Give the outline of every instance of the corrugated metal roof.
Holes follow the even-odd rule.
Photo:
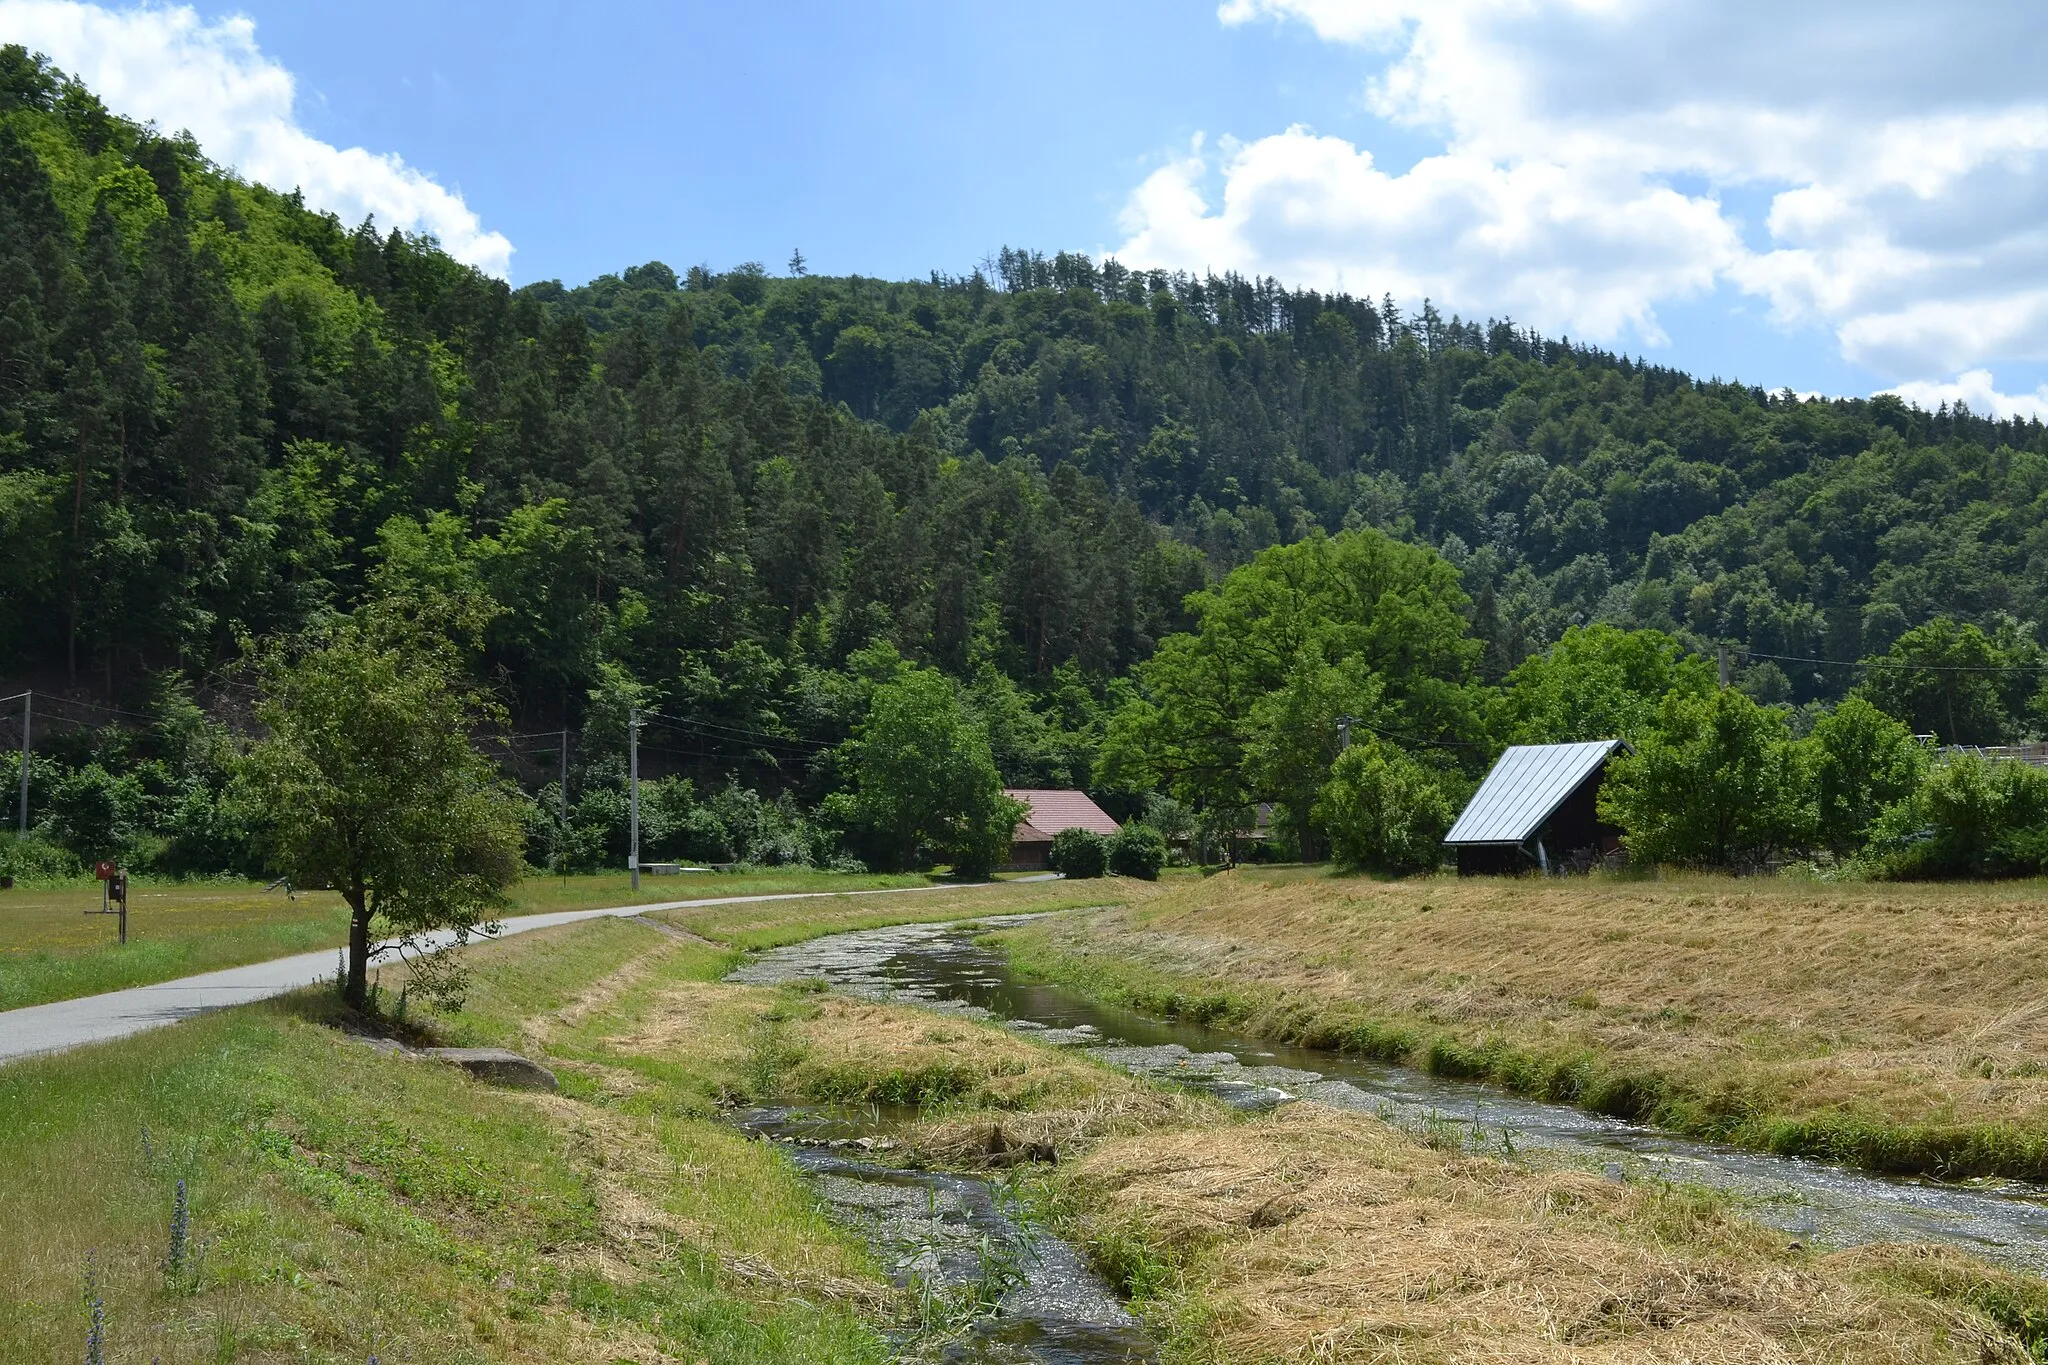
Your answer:
[[[1563,744],[1511,746],[1501,755],[1445,838],[1447,844],[1518,844],[1527,839],[1622,742],[1617,739]]]
[[[1070,790],[1024,789],[1005,789],[1004,794],[1025,804],[1029,809],[1015,836],[1018,841],[1046,840],[1065,828],[1079,827],[1101,835],[1112,836],[1119,832],[1121,826],[1082,792]]]

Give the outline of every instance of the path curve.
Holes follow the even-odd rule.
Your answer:
[[[0,1064],[136,1034],[210,1011],[276,996],[335,977],[337,950],[327,949],[101,994],[0,1012]],[[634,917],[654,911],[758,902],[967,889],[958,884],[837,892],[802,892],[729,896],[528,915],[503,919],[499,937],[605,917]],[[445,931],[422,938],[424,943],[437,947],[453,943],[454,935]]]

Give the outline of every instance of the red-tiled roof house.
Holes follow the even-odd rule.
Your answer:
[[[1062,830],[1078,827],[1108,837],[1116,835],[1121,827],[1082,792],[1072,790],[1006,789],[1004,795],[1026,804],[1027,812],[1014,832],[1007,870],[1040,870],[1045,868],[1054,836]]]

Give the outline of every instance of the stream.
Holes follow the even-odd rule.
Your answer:
[[[1012,973],[1002,954],[973,940],[1031,917],[1015,916],[936,925],[908,925],[839,934],[769,951],[737,968],[727,979],[757,986],[816,980],[847,994],[985,1019],[1050,1043],[1076,1048],[1125,1071],[1204,1091],[1240,1108],[1261,1109],[1303,1098],[1372,1114],[1415,1130],[1453,1128],[1471,1148],[1502,1153],[1541,1149],[1619,1179],[1656,1179],[1714,1189],[1732,1196],[1747,1215],[1798,1240],[1836,1246],[1882,1241],[1942,1243],[2033,1274],[2048,1274],[2048,1189],[2011,1180],[1950,1183],[1873,1175],[1823,1163],[1708,1143],[1471,1083],[1322,1050],[1273,1043],[1190,1022],[1170,1021],[1100,1004],[1058,986],[1024,980]],[[1006,1215],[987,1180],[898,1170],[849,1155],[888,1142],[875,1122],[822,1110],[757,1110],[744,1121],[756,1132],[789,1141],[834,1211],[866,1232],[906,1283],[933,1267],[965,1284],[976,1271],[961,1249],[976,1237],[1034,1243],[1024,1282],[1003,1298],[995,1322],[949,1360],[1096,1362],[1150,1359],[1145,1339],[1071,1249],[1050,1236],[1027,1233]],[[920,1222],[955,1229],[951,1252],[926,1233],[905,1242],[904,1227]]]

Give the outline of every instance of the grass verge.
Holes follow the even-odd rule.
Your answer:
[[[381,1361],[880,1361],[888,1355],[867,1311],[885,1295],[863,1250],[820,1216],[802,1183],[776,1154],[690,1114],[694,1099],[651,1083],[617,1095],[584,1080],[582,1100],[496,1091],[447,1068],[376,1051],[332,1028],[327,998],[310,994],[222,1013],[124,1042],[0,1069],[0,1169],[7,1170],[7,1232],[0,1250],[0,1359],[79,1359],[99,1300],[105,1359]],[[610,921],[482,949],[472,1025],[481,1033],[568,1009],[623,971],[687,979],[721,972],[725,954]],[[189,1192],[184,1257],[172,1256],[178,1182]]]
[[[98,884],[0,891],[0,1010],[95,994],[339,945],[346,941],[347,910],[332,892],[310,891],[291,897],[253,883],[135,883],[131,888],[130,942],[118,945],[114,918],[86,914],[102,903]],[[923,875],[847,875],[800,869],[762,869],[728,874],[644,878],[637,894],[624,873],[529,878],[514,886],[507,914],[515,915],[722,896],[850,891],[931,885]]]
[[[2048,967],[2048,900],[2039,884],[1985,888],[1834,886],[1702,878],[1663,882],[1364,881],[1298,874],[1271,880],[1242,872],[1172,889],[1119,910],[1027,927],[1004,936],[1019,969],[1146,1012],[1223,1024],[1274,1039],[1364,1054],[1705,1137],[1888,1172],[2048,1179],[2048,1017],[2034,984]]]

